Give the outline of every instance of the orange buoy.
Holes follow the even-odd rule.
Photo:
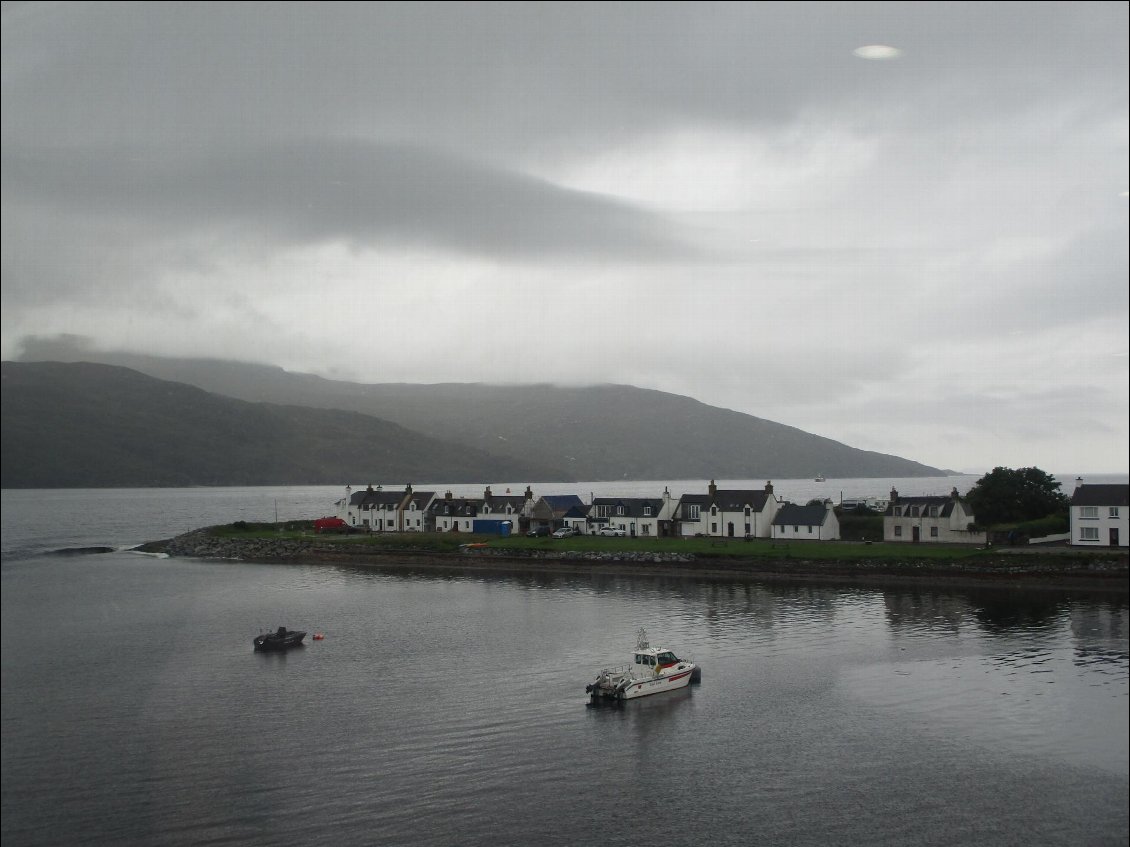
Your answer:
[[[320,633],[316,633],[312,636],[313,640],[322,640],[325,638],[324,634]]]

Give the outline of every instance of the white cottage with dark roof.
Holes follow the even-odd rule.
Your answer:
[[[475,519],[510,520],[513,534],[526,531],[530,524],[530,517],[534,504],[532,490],[528,487],[523,495],[502,494],[496,496],[488,485],[482,498],[455,497],[450,491],[431,502],[428,512],[432,527],[438,532],[472,532]]]
[[[1085,484],[1075,487],[1070,504],[1070,543],[1075,546],[1100,547],[1130,547],[1130,484]]]
[[[836,540],[840,538],[840,530],[838,518],[835,514],[833,500],[828,500],[822,503],[803,505],[788,503],[780,504],[772,523],[772,539],[777,540],[796,540],[817,541]]]
[[[675,512],[681,536],[738,537],[771,538],[773,521],[779,506],[771,481],[767,481],[763,489],[721,489],[711,480],[706,494],[684,494],[678,502]]]
[[[434,491],[414,491],[410,484],[402,491],[384,489],[380,486],[369,485],[366,489],[348,492],[347,498],[339,502],[339,516],[351,526],[373,532],[425,531],[430,528],[426,520],[428,506],[434,497]]]
[[[622,530],[630,537],[660,537],[669,533],[670,514],[674,508],[669,493],[665,489],[664,496],[659,498],[603,497],[594,498],[588,513],[588,533],[598,533],[601,528],[608,527]]]
[[[890,491],[890,503],[883,517],[884,541],[922,543],[957,543],[984,544],[987,540],[985,532],[973,529],[975,517],[968,503],[962,499],[954,487],[950,496],[923,496],[901,497],[895,488]]]

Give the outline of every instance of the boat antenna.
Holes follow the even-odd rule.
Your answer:
[[[649,644],[648,637],[645,629],[641,627],[637,633],[637,649],[640,650],[648,649],[650,645]]]

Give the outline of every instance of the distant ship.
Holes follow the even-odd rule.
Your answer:
[[[814,479],[815,482],[825,482],[825,476],[822,474],[818,474]]]

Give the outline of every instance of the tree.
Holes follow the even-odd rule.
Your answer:
[[[977,481],[966,496],[978,524],[985,527],[996,525],[1034,520],[1067,511],[1069,498],[1059,491],[1060,483],[1047,473],[1035,467],[1015,469],[997,467]]]

